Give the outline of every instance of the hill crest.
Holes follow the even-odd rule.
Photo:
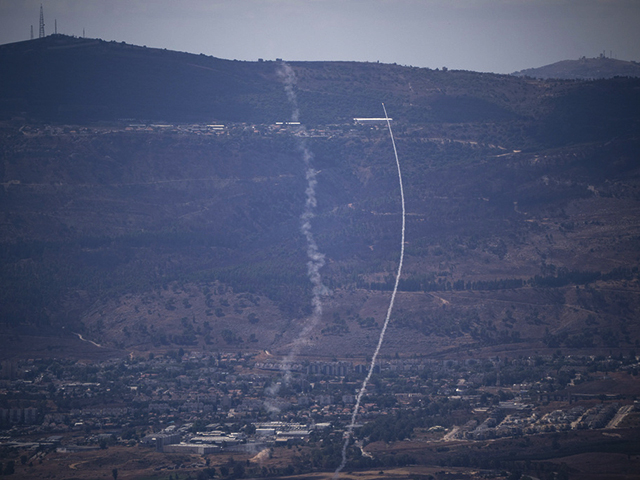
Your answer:
[[[589,58],[583,57],[577,60],[566,60],[547,65],[541,67],[525,69],[511,74],[522,77],[525,76],[542,79],[592,80],[597,79],[607,79],[617,77],[640,77],[640,63],[632,61],[625,61],[612,58],[601,55],[595,58]]]
[[[0,202],[0,319],[16,337],[35,330],[80,333],[85,339],[116,349],[167,349],[179,344],[212,349],[285,348],[308,314],[310,286],[305,272],[306,248],[298,228],[305,188],[297,138],[305,134],[318,172],[318,210],[313,222],[318,242],[328,259],[323,275],[333,292],[317,335],[317,354],[370,349],[388,291],[388,275],[397,261],[399,198],[385,129],[354,124],[353,117],[380,117],[382,100],[393,117],[408,201],[408,240],[400,303],[387,345],[408,352],[473,351],[489,355],[506,348],[631,348],[640,337],[634,321],[638,313],[638,130],[640,110],[640,80],[624,78],[588,82],[539,80],[473,72],[436,70],[358,62],[291,62],[304,132],[276,123],[290,118],[291,110],[275,62],[241,62],[93,40],[55,37],[0,47],[0,97],[2,151]]]

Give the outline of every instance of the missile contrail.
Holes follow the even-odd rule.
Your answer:
[[[291,350],[282,362],[285,371],[284,382],[289,382],[291,375],[290,366],[300,352],[302,346],[309,343],[311,335],[321,318],[323,311],[322,296],[327,295],[329,291],[322,281],[320,270],[325,264],[325,255],[320,252],[312,232],[311,220],[315,217],[315,210],[317,206],[316,190],[317,182],[317,171],[312,167],[313,154],[307,145],[306,130],[304,126],[298,126],[299,131],[304,135],[297,137],[299,149],[304,163],[307,185],[305,191],[306,196],[304,210],[300,217],[301,223],[300,230],[306,240],[307,246],[307,273],[312,286],[312,313],[298,336],[292,345]],[[277,74],[282,78],[288,100],[292,107],[292,121],[297,122],[299,118],[299,111],[295,89],[296,78],[293,70],[287,63],[282,62]],[[272,386],[268,393],[273,396],[278,392],[278,386]]]
[[[356,403],[352,414],[351,421],[346,433],[342,451],[342,462],[333,475],[334,480],[338,478],[340,473],[345,466],[347,461],[346,456],[348,445],[351,439],[359,408],[368,383],[372,375],[376,360],[382,345],[389,322],[395,299],[398,287],[402,269],[404,256],[405,232],[405,203],[402,178],[401,170],[394,138],[389,119],[384,103],[382,103],[386,121],[391,139],[392,143],[397,167],[400,190],[402,209],[402,226],[400,259],[394,287],[383,327],[380,334],[378,343],[372,358],[367,375],[363,382],[360,390],[357,396]]]

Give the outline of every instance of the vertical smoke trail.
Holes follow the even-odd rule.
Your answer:
[[[400,259],[394,287],[383,327],[380,334],[378,343],[372,358],[367,375],[357,396],[356,403],[352,414],[351,421],[346,433],[342,451],[342,461],[340,465],[336,470],[332,479],[337,479],[339,474],[346,464],[346,454],[348,445],[352,436],[353,430],[362,398],[366,390],[367,385],[372,375],[376,360],[382,345],[389,322],[395,299],[398,287],[403,264],[404,255],[405,233],[405,204],[402,177],[396,146],[390,123],[384,103],[382,104],[393,147],[397,167],[400,189],[402,209],[402,226]]]
[[[307,185],[305,192],[306,197],[304,210],[301,216],[301,225],[300,229],[306,240],[307,246],[307,273],[312,286],[312,313],[301,332],[293,343],[290,353],[282,360],[285,368],[285,382],[289,381],[291,374],[289,367],[299,353],[303,345],[309,343],[309,338],[312,332],[322,317],[323,309],[321,297],[328,293],[327,287],[323,284],[320,272],[325,263],[325,256],[319,250],[311,230],[311,221],[315,216],[314,212],[317,206],[316,192],[317,180],[317,172],[312,166],[313,154],[307,145],[305,126],[299,126],[298,147],[301,153],[305,168],[305,174]],[[292,121],[297,122],[299,118],[299,111],[294,87],[296,79],[293,69],[287,64],[283,62],[278,74],[283,80],[286,94],[292,109]],[[276,389],[270,393],[278,393]]]

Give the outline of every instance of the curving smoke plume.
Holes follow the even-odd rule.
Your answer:
[[[289,382],[291,375],[290,366],[298,355],[303,346],[309,344],[311,335],[321,318],[323,311],[322,297],[328,294],[328,290],[322,281],[320,270],[325,264],[325,256],[319,250],[313,235],[311,221],[315,216],[315,210],[317,206],[316,192],[317,180],[317,171],[312,167],[313,154],[307,145],[306,130],[304,126],[297,126],[298,147],[304,163],[307,185],[305,191],[306,196],[304,210],[300,218],[301,224],[300,229],[306,240],[307,246],[307,269],[308,277],[312,285],[312,312],[299,335],[293,343],[289,354],[283,359],[282,364],[285,371],[284,382]],[[282,79],[288,100],[292,107],[291,121],[295,122],[299,121],[299,110],[295,90],[296,78],[293,69],[283,61],[278,71],[278,75]],[[278,383],[267,392],[272,396],[276,395],[279,388]]]
[[[389,119],[387,115],[386,109],[383,102],[383,108],[393,147],[397,167],[400,190],[402,210],[401,249],[399,264],[394,287],[383,327],[380,334],[378,343],[372,358],[367,375],[357,396],[356,403],[352,415],[351,420],[346,433],[342,451],[342,462],[336,470],[332,479],[337,479],[340,473],[345,466],[347,461],[346,457],[347,449],[351,439],[358,412],[362,398],[366,390],[367,385],[372,375],[376,360],[382,345],[389,322],[395,299],[402,270],[404,255],[405,233],[405,204],[401,171],[396,147]]]

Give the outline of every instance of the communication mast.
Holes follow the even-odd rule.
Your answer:
[[[33,40],[34,38],[34,34],[33,25],[31,25],[30,34],[30,39]]]
[[[45,31],[44,26],[45,28],[43,9],[43,7],[41,3],[40,11],[39,30],[39,38],[44,38],[45,36]]]

